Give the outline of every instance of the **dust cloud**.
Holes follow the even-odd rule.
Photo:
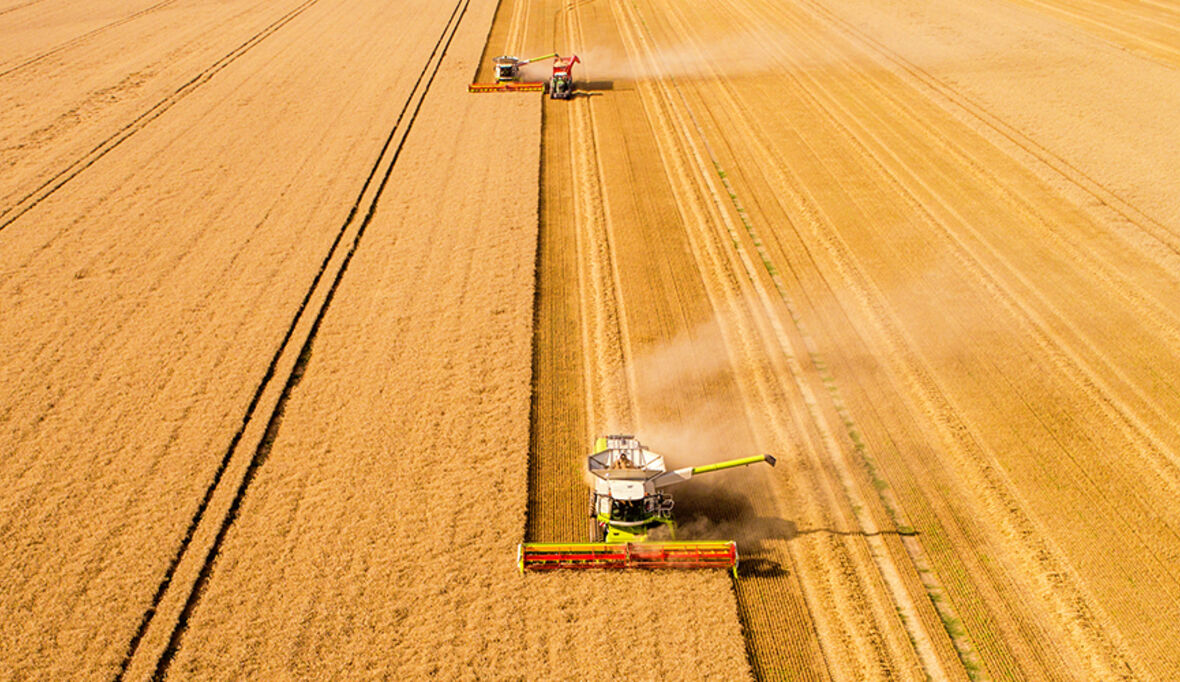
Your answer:
[[[734,76],[749,76],[775,71],[781,73],[784,66],[792,66],[783,63],[784,57],[791,52],[792,38],[779,32],[758,30],[747,30],[709,39],[707,51],[702,50],[697,43],[687,42],[661,44],[643,59],[637,59],[622,50],[600,45],[590,46],[579,52],[587,79],[597,81],[622,81],[651,79],[658,76],[671,77],[705,77],[715,74]]]
[[[746,412],[733,391],[732,366],[716,321],[710,321],[634,359],[634,367],[640,405],[640,431],[636,434],[642,443],[664,456],[669,469],[722,461],[766,452],[777,456],[785,453],[761,449],[750,429]],[[789,539],[795,535],[795,524],[789,520],[761,515],[772,506],[761,498],[769,495],[771,468],[763,464],[701,475],[668,490],[674,497],[678,539],[734,539],[743,553],[756,552],[768,539]]]

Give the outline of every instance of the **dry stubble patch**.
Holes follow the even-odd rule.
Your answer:
[[[711,676],[724,679],[745,668],[737,631],[716,576],[597,575],[519,576],[513,561],[524,523],[534,254],[537,234],[536,174],[539,163],[539,107],[535,98],[468,96],[464,90],[493,8],[486,2],[472,4],[472,25],[460,28],[450,69],[446,64],[316,341],[306,373],[291,398],[280,432],[229,537],[172,670],[182,675],[203,676],[230,669],[255,674],[316,674],[344,668],[413,676],[542,676],[587,678]],[[693,609],[667,609],[668,595],[693,595]],[[516,121],[522,133],[509,140],[497,134],[504,117]],[[511,176],[525,189],[504,193],[502,178]]]
[[[6,349],[0,368],[12,390],[2,406],[5,496],[0,501],[0,573],[7,588],[0,603],[4,650],[0,665],[12,675],[31,670],[62,677],[80,670],[114,674],[258,382],[382,142],[379,132],[409,88],[398,62],[417,47],[416,38],[396,43],[376,28],[398,10],[372,3],[345,7],[316,6],[317,12],[286,24],[62,189],[0,233],[4,315],[0,317]],[[360,46],[388,56],[378,69]],[[344,88],[340,74],[369,78]],[[307,92],[336,92],[340,96],[308,98]]]

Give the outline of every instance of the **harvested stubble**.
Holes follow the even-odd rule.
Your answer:
[[[288,403],[278,437],[227,540],[171,671],[198,678],[228,670],[261,677],[282,672],[313,676],[343,669],[402,676],[600,679],[744,678],[747,674],[744,649],[727,577],[722,573],[643,574],[577,573],[520,577],[515,566],[515,545],[522,537],[527,496],[528,411],[537,212],[535,186],[539,161],[540,108],[536,96],[475,97],[464,90],[488,26],[475,19],[456,36],[457,65],[439,76],[413,133],[316,341],[307,372]],[[486,23],[494,3],[473,4]],[[504,120],[514,121],[512,137],[501,135]]]
[[[781,568],[741,583],[757,673],[918,677],[938,669],[1015,678],[1146,676],[1176,668],[1177,561],[1178,268],[1175,14],[1160,3],[874,1],[503,3],[499,39],[514,52],[535,44],[583,53],[586,78],[605,92],[569,103],[545,131],[574,152],[552,177],[596,224],[581,235],[596,292],[614,299],[603,372],[692,336],[685,363],[701,376],[654,379],[635,366],[636,423],[660,445],[692,423],[735,425],[725,444],[782,450],[777,476],[750,482],[748,514],[774,525],[763,566]],[[0,473],[0,675],[111,676],[260,378],[412,81],[446,8],[437,3],[195,2],[64,3],[47,0],[0,4],[0,337],[5,340]],[[516,576],[511,557],[524,525],[530,332],[538,113],[533,96],[475,98],[464,93],[495,3],[479,0],[471,12],[373,223],[317,338],[311,361],[191,618],[170,672],[192,676],[374,674],[511,677],[744,677],[746,665],[729,589],[719,574]]]

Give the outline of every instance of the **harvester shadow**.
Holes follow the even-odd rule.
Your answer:
[[[738,576],[743,578],[758,577],[779,577],[788,575],[789,571],[781,565],[778,561],[762,557],[750,557],[742,556],[738,565]]]
[[[599,81],[581,81],[576,84],[578,90],[589,92],[612,91],[616,88],[613,80],[601,80]]]
[[[859,531],[844,531],[826,528],[810,528],[795,531],[795,535],[803,535],[820,533],[824,533],[832,535],[847,536],[873,537],[880,536],[898,536],[907,537],[921,534],[915,530],[881,530],[873,532]]]
[[[737,489],[721,486],[686,486],[676,491],[676,515],[679,529],[676,537],[685,540],[733,540],[737,542],[740,556],[739,575],[745,577],[772,577],[788,575],[789,571],[774,556],[767,545],[771,541],[789,541],[799,536],[820,533],[842,536],[916,536],[918,532],[908,527],[871,532],[839,530],[821,527],[800,529],[794,521],[775,517],[759,516],[748,495]]]
[[[679,527],[677,537],[684,540],[700,539],[735,540],[740,556],[738,575],[745,577],[773,577],[788,575],[788,569],[775,559],[765,544],[773,540],[789,540],[797,534],[796,524],[792,521],[775,517],[759,516],[750,500],[745,494],[726,487],[688,486],[676,493],[676,515]]]

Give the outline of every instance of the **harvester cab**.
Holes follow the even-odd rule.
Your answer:
[[[555,99],[569,99],[573,92],[573,79],[572,72],[574,64],[581,63],[578,56],[574,55],[569,57],[555,57],[549,88],[550,98]]]
[[[736,543],[730,541],[676,541],[672,499],[665,489],[701,474],[763,462],[775,465],[775,458],[769,455],[759,455],[707,465],[667,470],[663,456],[647,449],[633,436],[613,435],[599,438],[587,463],[588,478],[594,484],[590,496],[591,538],[589,543],[523,543],[518,550],[518,566],[521,571],[571,568],[730,568],[736,575],[737,559]],[[671,541],[648,542],[648,535],[660,528],[666,529]]]

